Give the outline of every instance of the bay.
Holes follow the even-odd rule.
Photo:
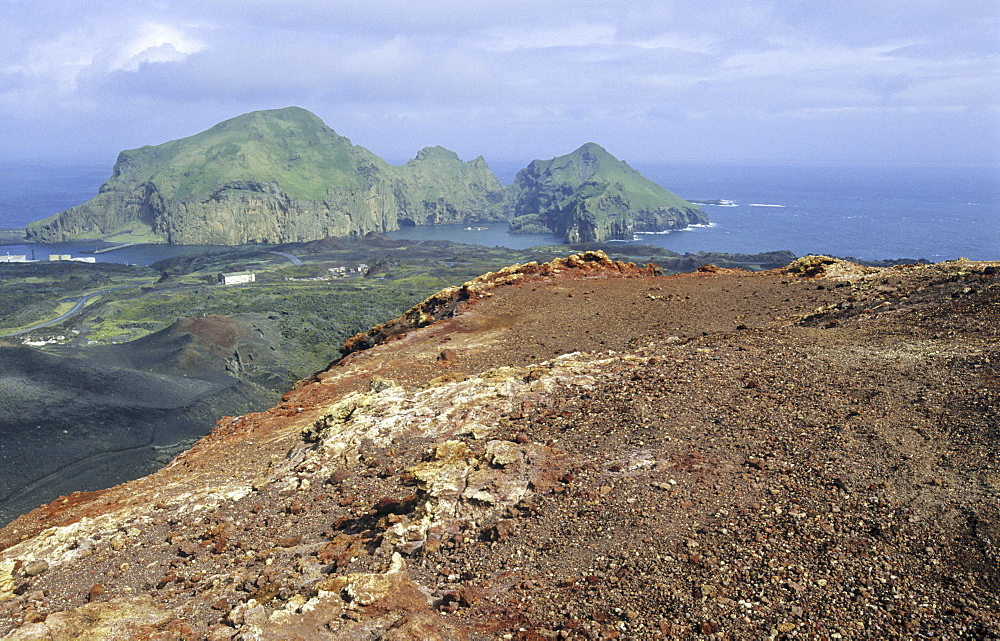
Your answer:
[[[704,251],[747,253],[788,250],[798,255],[816,253],[870,260],[907,258],[937,261],[964,257],[976,260],[1000,260],[1000,165],[832,163],[670,163],[639,161],[630,163],[648,177],[686,199],[728,199],[736,206],[703,205],[712,225],[667,233],[638,235],[633,241],[657,246],[681,253]],[[0,164],[0,228],[20,227],[90,199],[111,173],[109,166],[4,162]],[[560,239],[550,234],[510,235],[503,223],[411,227],[385,234],[391,238],[414,240],[441,240],[520,249],[558,243]],[[141,245],[96,255],[98,262],[149,264],[163,258],[214,249],[163,245]],[[44,258],[54,253],[75,255],[107,246],[97,240],[53,245],[0,244],[0,252]],[[490,166],[507,185],[525,162],[495,162]]]

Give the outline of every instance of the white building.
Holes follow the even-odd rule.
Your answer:
[[[229,285],[255,282],[256,278],[254,272],[248,271],[241,272],[221,273],[219,278],[219,282],[224,285]]]

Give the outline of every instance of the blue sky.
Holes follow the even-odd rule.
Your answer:
[[[738,1],[444,0],[419,1],[215,0],[162,1],[0,0],[0,153],[5,158],[77,159],[111,163],[119,150],[184,137],[246,111],[297,105],[313,111],[337,132],[393,162],[402,162],[424,146],[442,144],[466,159],[525,161],[568,153],[586,141],[596,141],[625,160],[999,162],[1000,153],[1000,4],[995,0],[829,0]]]

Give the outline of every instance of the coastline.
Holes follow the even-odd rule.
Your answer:
[[[26,239],[25,230],[20,228],[0,228],[0,245],[15,244],[29,244],[29,241]]]
[[[642,240],[678,253],[716,252],[755,253],[785,249],[799,255],[815,254],[853,256],[867,261],[906,257],[940,261],[964,257],[976,260],[995,259],[1000,251],[1000,234],[995,222],[1000,212],[1000,168],[991,165],[959,166],[951,164],[916,165],[874,164],[858,172],[856,164],[781,164],[643,162],[636,165],[647,177],[692,202],[704,201],[711,223],[708,228],[687,227],[682,234],[672,233],[645,236]],[[92,198],[105,170],[85,165],[61,168],[56,180],[51,167],[39,162],[0,179],[0,248],[22,255],[40,247],[23,239],[24,225]],[[554,235],[510,237],[504,229],[450,229],[446,226],[421,227],[387,233],[386,237],[410,240],[444,240],[488,246],[499,245],[515,248],[559,243]],[[498,176],[512,178],[517,162],[493,167]],[[785,207],[760,207],[764,204],[781,204]]]

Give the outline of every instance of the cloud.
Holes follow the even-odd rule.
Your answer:
[[[9,77],[21,77],[24,87],[37,94],[49,93],[56,97],[71,95],[80,89],[85,78],[122,71],[137,72],[143,64],[178,62],[206,47],[196,36],[188,33],[184,26],[150,21],[139,22],[128,20],[105,23],[92,18],[53,34],[29,41],[23,49],[7,57],[8,62],[0,67],[3,74]]]
[[[512,25],[502,28],[490,29],[488,33],[489,39],[485,44],[485,48],[490,51],[505,53],[528,49],[571,48],[582,48],[613,45],[616,41],[616,30],[612,25],[591,23],[592,24],[581,23],[570,25],[536,26],[527,28]]]
[[[147,22],[134,29],[135,33],[122,43],[109,43],[106,53],[108,57],[108,70],[137,71],[142,64],[151,63],[178,62],[190,55],[205,49],[205,45],[195,38],[173,25],[153,22]]]
[[[624,42],[641,49],[664,50],[705,54],[712,53],[719,39],[715,36],[695,36],[678,33],[666,32],[647,38],[624,40]]]
[[[590,0],[463,0],[342,0],[334,4],[300,0],[215,0],[199,3],[176,0],[135,3],[103,0],[2,0],[7,20],[0,46],[0,118],[19,125],[16,134],[0,145],[25,145],[31,140],[84,140],[66,134],[74,128],[112,131],[89,141],[92,146],[135,145],[189,133],[247,110],[298,104],[311,109],[343,134],[397,156],[413,152],[410,146],[451,142],[490,155],[533,153],[550,142],[618,139],[625,150],[654,154],[657,137],[708,141],[719,156],[751,148],[759,136],[800,145],[804,125],[814,127],[807,155],[836,157],[849,147],[826,131],[848,118],[881,122],[921,112],[921,126],[940,118],[942,131],[967,126],[980,132],[999,102],[1000,11],[984,0],[914,0],[904,12],[891,0],[868,0],[864,3],[816,3],[761,0],[595,2]],[[941,141],[927,154],[954,158],[971,151]],[[988,134],[973,153],[990,157]],[[767,129],[758,135],[744,132],[747,121]],[[407,131],[389,131],[396,122]]]

